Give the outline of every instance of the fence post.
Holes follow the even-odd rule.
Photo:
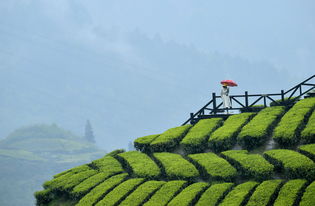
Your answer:
[[[248,91],[245,91],[245,105],[247,109],[248,107]]]
[[[217,113],[216,108],[216,93],[212,93],[213,107],[213,111],[215,115]]]
[[[193,124],[193,120],[194,116],[193,118],[194,114],[195,113],[190,113],[190,123]]]
[[[284,99],[284,90],[281,90],[281,100],[283,103]]]

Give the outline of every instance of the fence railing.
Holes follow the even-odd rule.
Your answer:
[[[307,79],[286,91],[282,90],[278,93],[264,94],[248,94],[247,90],[243,95],[231,95],[230,100],[233,107],[227,110],[245,110],[252,108],[252,106],[259,104],[263,107],[267,107],[272,101],[276,105],[281,105],[293,103],[301,97],[315,88],[315,74]],[[189,123],[196,123],[199,119],[203,118],[207,115],[215,115],[221,112],[225,112],[227,109],[222,107],[223,103],[220,96],[216,95],[216,93],[212,93],[212,99],[208,103],[195,113],[190,113],[190,118],[183,123],[182,125]]]

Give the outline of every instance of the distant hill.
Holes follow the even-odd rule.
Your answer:
[[[122,206],[150,206],[154,205],[183,206],[197,206],[220,205],[232,206],[253,205],[296,205],[315,206],[315,98],[305,98],[288,106],[286,100],[277,102],[283,105],[266,107],[254,112],[246,112],[231,115],[225,120],[221,118],[214,118],[204,119],[193,125],[185,125],[169,129],[162,133],[141,137],[135,140],[134,144],[138,151],[115,151],[101,158],[55,175],[52,179],[43,184],[44,189],[35,193],[37,200],[37,205],[55,205],[59,204],[85,206],[91,205]]]
[[[87,141],[83,138],[61,128],[54,124],[52,125],[35,125],[21,128],[14,131],[6,138],[0,141],[0,162],[1,166],[0,175],[1,186],[0,193],[0,205],[13,206],[18,206],[23,205],[28,206],[34,204],[34,198],[32,198],[34,190],[39,189],[42,182],[50,178],[55,173],[90,161],[93,159],[103,156],[105,152],[99,149],[93,144]]]

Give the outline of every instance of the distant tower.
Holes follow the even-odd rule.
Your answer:
[[[134,146],[132,141],[129,141],[128,147],[128,151],[132,151],[135,150]]]
[[[90,142],[93,143],[95,143],[95,139],[91,125],[89,120],[87,120],[85,127],[85,139]]]

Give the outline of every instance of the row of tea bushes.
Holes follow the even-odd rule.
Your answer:
[[[156,178],[160,176],[161,174],[160,168],[158,166],[149,156],[144,153],[143,153],[136,151],[131,151],[127,152],[121,153],[116,156],[123,164],[129,173],[134,177],[152,178]]]
[[[188,156],[198,169],[200,171],[201,175],[208,179],[215,180],[219,180],[230,181],[234,180],[237,175],[237,170],[233,167],[231,166],[229,162],[213,153],[209,152],[210,153],[204,153],[194,154],[188,155]]]
[[[154,152],[159,152],[170,151],[174,149],[179,143],[186,134],[188,131],[192,126],[193,125],[185,125],[183,126],[172,128],[166,131],[159,136],[150,143],[150,150]]]
[[[315,110],[314,110],[309,119],[307,124],[306,125],[306,126],[302,132],[301,133],[301,138],[302,142],[307,143],[315,143]]]
[[[216,206],[218,202],[220,202],[223,198],[232,188],[234,184],[232,183],[222,183],[220,184],[214,184],[209,187],[202,195],[196,204],[196,206]]]
[[[115,159],[114,157],[107,155],[102,158],[93,161],[88,165],[92,168],[97,170],[101,172],[111,173],[115,174],[114,173],[124,172],[124,170],[120,162]]]
[[[148,135],[143,137],[137,138],[134,142],[134,146],[137,150],[145,152],[148,151],[150,151],[150,143],[156,139],[159,135],[160,134],[157,134],[153,135]]]
[[[247,124],[243,127],[240,133],[237,138],[239,144],[243,146],[245,148],[250,149],[258,146],[264,143],[267,138],[271,134],[272,130],[276,125],[278,119],[283,115],[285,111],[285,107],[281,106],[276,106],[272,107],[269,107],[262,110]]]
[[[191,128],[187,134],[180,143],[180,144],[184,149],[187,153],[194,153],[203,151],[207,146],[207,142],[211,133],[215,130],[220,126],[221,126],[223,122],[223,118],[210,118],[212,119],[207,119],[201,120]]]
[[[283,116],[278,125],[275,129],[273,135],[273,139],[281,145],[289,146],[292,145],[296,144],[299,140],[298,136],[303,128],[304,125],[307,118],[311,113],[315,106],[315,98],[308,98],[301,100],[298,102]]]
[[[210,137],[208,143],[209,141],[209,146],[212,150],[217,152],[227,150],[232,148],[236,142],[236,138],[238,134],[241,129],[254,115],[254,113],[242,113],[240,114],[232,115],[224,122],[223,126],[214,131]]]
[[[160,166],[161,167],[164,174],[168,179],[185,179],[190,180],[195,178],[199,176],[199,171],[195,168],[193,164],[192,164],[188,161],[178,154],[172,153],[162,152],[164,153],[153,153],[153,157],[156,158],[157,161]]]
[[[221,153],[225,158],[233,164],[237,169],[241,171],[241,174],[245,177],[252,177],[258,180],[261,180],[270,178],[273,173],[274,166],[264,159],[261,155],[257,154],[248,154],[248,151],[244,150],[230,150]]]
[[[292,150],[282,149],[274,149],[276,150],[271,150],[264,152],[264,154],[265,158],[273,164],[277,170],[284,172],[284,173],[288,179],[294,178],[298,178],[302,177],[308,179],[314,179],[315,177],[315,164],[312,160],[305,156],[299,153]]]
[[[300,153],[304,154],[305,155],[314,161],[315,161],[315,144],[309,144],[307,145],[303,145],[298,148]]]

